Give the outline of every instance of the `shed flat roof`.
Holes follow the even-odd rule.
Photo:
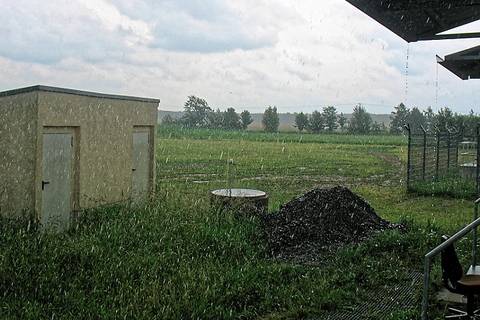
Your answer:
[[[475,79],[480,79],[480,45],[472,48],[462,51],[445,56],[444,59],[437,57],[438,63],[455,74],[459,77],[464,80]]]
[[[76,95],[85,96],[99,98],[108,99],[112,99],[132,101],[154,103],[160,103],[160,99],[145,98],[129,96],[108,94],[78,90],[40,85],[33,86],[27,87],[11,90],[0,92],[0,97],[2,97],[37,91],[59,93]]]
[[[480,36],[480,34],[476,33],[458,34],[453,36],[447,35],[438,35],[438,34],[469,23],[476,21],[480,19],[480,0],[345,0],[408,42],[414,42],[422,40],[429,40],[453,38],[474,37]]]

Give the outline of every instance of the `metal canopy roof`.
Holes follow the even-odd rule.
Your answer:
[[[476,79],[480,79],[480,46],[478,46],[473,48],[456,53],[448,55],[443,59],[437,56],[437,62],[455,74],[463,80]]]
[[[450,35],[438,34],[475,21],[480,20],[480,0],[345,0],[374,19],[389,29],[408,42],[413,42],[425,40],[454,39],[480,37],[480,33],[465,33]]]

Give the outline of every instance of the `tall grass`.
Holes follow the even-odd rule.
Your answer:
[[[266,254],[258,222],[254,219],[238,220],[206,209],[206,205],[174,195],[140,208],[117,206],[85,212],[79,227],[63,235],[39,235],[1,220],[0,261],[0,318],[15,319],[99,318],[104,319],[130,318],[135,319],[234,319],[278,318],[291,319],[315,316],[361,299],[364,291],[402,280],[410,269],[415,267],[420,258],[418,249],[428,247],[429,239],[424,231],[411,230],[405,234],[392,231],[372,239],[358,246],[348,246],[340,250],[320,267],[299,265],[272,261]]]
[[[455,198],[475,200],[478,195],[475,179],[466,179],[459,176],[458,172],[451,172],[437,180],[429,181],[416,181],[411,184],[411,191],[412,191],[420,195],[446,196]]]

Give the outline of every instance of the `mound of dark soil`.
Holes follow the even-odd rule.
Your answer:
[[[292,249],[302,252],[313,247],[326,249],[348,243],[357,243],[380,231],[393,228],[392,224],[380,218],[369,204],[362,198],[355,194],[345,187],[336,187],[327,189],[317,188],[297,198],[282,206],[278,212],[264,216],[263,221],[264,230],[269,248],[274,255],[281,255],[285,251],[292,252]]]

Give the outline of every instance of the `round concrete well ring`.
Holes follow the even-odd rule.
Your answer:
[[[239,216],[245,216],[260,215],[266,213],[268,209],[268,196],[266,192],[258,190],[248,189],[218,189],[210,192],[210,200],[212,208],[215,210],[223,212],[231,212]]]

